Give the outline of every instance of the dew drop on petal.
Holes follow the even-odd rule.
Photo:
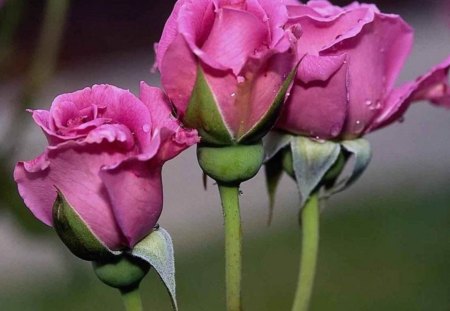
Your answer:
[[[234,91],[232,94],[231,92],[231,97],[235,97],[236,95],[236,93]]]
[[[149,133],[150,131],[150,125],[148,124],[144,124],[142,129],[144,129],[142,130],[146,133]]]
[[[238,83],[242,83],[245,82],[245,77],[243,76],[237,76],[237,81]]]
[[[330,133],[332,137],[337,137],[340,133],[341,126],[338,124],[336,124],[332,126]]]

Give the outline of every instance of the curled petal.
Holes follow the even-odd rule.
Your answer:
[[[153,138],[159,134],[161,142],[157,156],[162,162],[171,159],[190,146],[199,142],[200,139],[197,134],[196,130],[187,129],[183,127],[181,123],[173,114],[167,96],[158,88],[150,86],[143,82],[141,82],[140,89],[140,97],[144,104],[146,104],[151,114],[152,121],[154,125],[155,130],[152,134]]]
[[[412,82],[409,82],[400,87],[393,90],[387,99],[385,106],[378,116],[370,130],[373,130],[387,125],[399,119],[404,113],[412,102],[422,100],[429,100],[435,104],[450,107],[450,88],[448,80],[448,75],[450,68],[450,56],[440,64],[432,69],[426,74]]]

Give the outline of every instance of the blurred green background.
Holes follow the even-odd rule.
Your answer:
[[[34,219],[19,198],[11,175],[15,161],[34,158],[45,147],[45,140],[23,109],[35,107],[47,109],[56,95],[99,83],[110,83],[136,92],[140,79],[158,85],[159,75],[149,72],[153,62],[153,42],[157,41],[174,2],[165,0],[93,1],[71,0],[64,18],[50,24],[51,59],[45,59],[44,70],[38,56],[46,1],[9,0],[0,13],[0,310],[123,310],[118,292],[99,283],[88,263],[74,258],[51,230]],[[405,121],[369,136],[375,153],[372,164],[359,182],[349,190],[331,199],[322,213],[320,255],[312,310],[425,310],[450,311],[450,138],[450,112],[424,104],[415,105],[407,114]],[[164,172],[165,207],[160,224],[170,231],[175,242],[178,293],[180,310],[224,310],[224,293],[222,221],[217,191],[210,181],[208,191],[202,189],[200,170],[195,160],[195,148],[191,149],[166,165]],[[298,222],[296,188],[289,178],[284,177],[278,192],[274,223],[269,228],[266,224],[268,212],[263,175],[259,174],[255,179],[243,185],[242,214],[244,229],[244,310],[290,310],[296,280],[301,237]],[[447,1],[385,1],[375,1],[384,11],[399,13],[416,29],[416,44],[401,76],[401,81],[413,79],[450,54],[450,9]],[[151,272],[142,285],[145,310],[170,310],[169,298],[155,273]],[[60,29],[61,40],[53,40]],[[332,1],[341,4],[350,1]]]

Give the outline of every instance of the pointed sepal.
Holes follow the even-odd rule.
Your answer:
[[[63,194],[57,189],[57,197],[53,207],[53,225],[58,235],[63,242],[75,256],[88,261],[96,261],[108,259],[120,254],[122,252],[112,251],[98,239],[88,226],[82,219],[72,206],[68,203]]]
[[[309,138],[300,136],[292,137],[291,148],[294,173],[300,196],[300,205],[302,208],[313,191],[320,185],[323,178],[336,162],[341,151],[340,144],[330,141],[315,141]]]
[[[186,126],[197,129],[198,133],[202,138],[202,142],[217,145],[229,145],[233,143],[233,139],[231,134],[225,123],[223,116],[220,111],[218,105],[210,88],[207,82],[202,68],[199,65],[197,72],[197,78],[183,121]]]
[[[354,164],[350,171],[349,175],[345,177],[341,180],[336,183],[333,187],[327,190],[326,195],[329,196],[345,190],[358,180],[367,168],[371,160],[372,156],[372,152],[370,144],[366,139],[361,138],[359,139],[343,141],[342,140],[341,145],[344,152],[348,153],[348,157],[354,157]]]
[[[131,254],[147,262],[156,270],[167,289],[170,295],[172,301],[173,309],[178,310],[176,295],[175,268],[174,253],[172,240],[168,232],[164,228],[159,227],[142,240],[132,249]]]

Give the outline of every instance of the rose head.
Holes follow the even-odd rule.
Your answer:
[[[59,96],[55,99],[49,111],[43,110],[33,110],[33,119],[45,133],[49,145],[41,155],[32,161],[18,162],[14,174],[20,194],[28,207],[38,219],[48,225],[53,225],[52,208],[57,196],[57,188],[94,235],[106,246],[112,250],[119,250],[133,247],[137,242],[149,233],[156,224],[162,210],[162,193],[161,172],[163,163],[198,141],[197,132],[184,130],[173,116],[167,99],[160,90],[141,83],[140,99],[127,91],[108,85],[98,85],[72,93]]]
[[[286,7],[278,0],[179,0],[165,26],[161,39],[156,48],[156,64],[161,74],[162,85],[187,126],[198,129],[203,142],[219,145],[227,145],[237,142],[247,142],[257,140],[267,132],[275,121],[289,83],[285,83],[289,74],[294,69],[294,60],[291,42],[295,42],[297,33],[291,29],[283,29],[288,17]]]
[[[289,16],[288,26],[298,25],[302,30],[302,34],[297,43],[298,58],[302,59],[292,89],[277,127],[292,133],[323,139],[352,139],[398,120],[413,101],[427,99],[439,104],[450,103],[450,93],[448,88],[447,75],[450,63],[450,58],[424,76],[395,89],[394,84],[410,51],[413,41],[412,28],[396,15],[380,13],[375,6],[355,3],[343,8],[333,6],[329,2],[318,0],[306,4],[287,5]]]

